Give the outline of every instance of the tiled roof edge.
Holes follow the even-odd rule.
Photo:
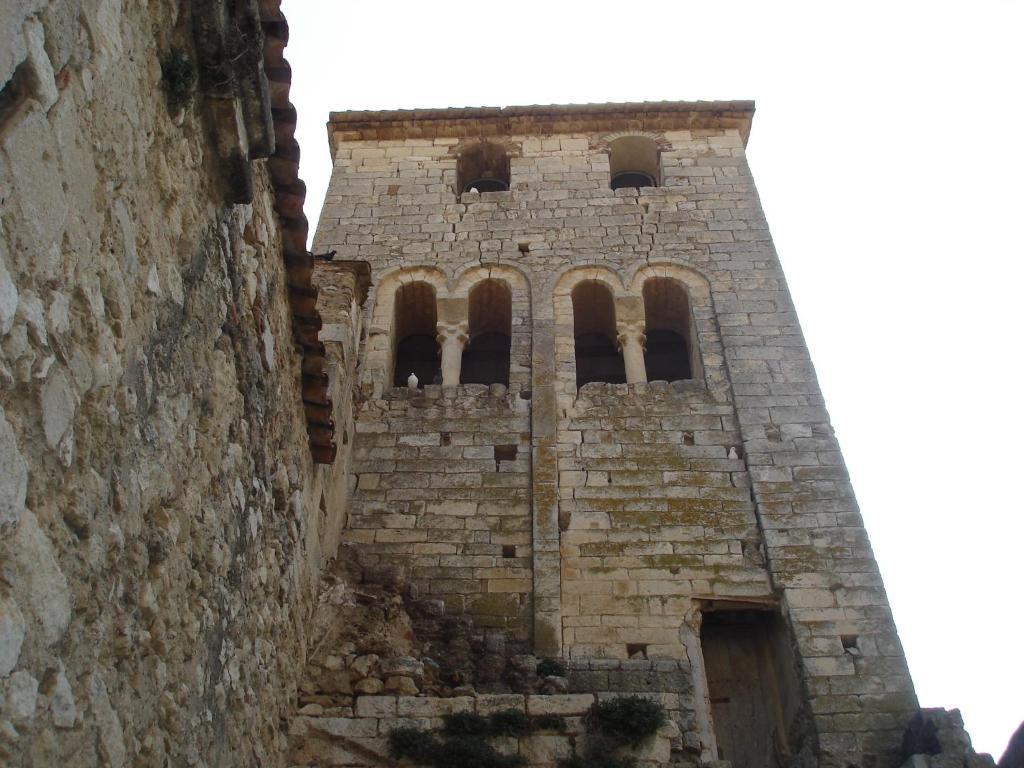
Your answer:
[[[269,85],[276,149],[267,162],[274,190],[275,210],[281,221],[282,256],[285,266],[294,337],[301,350],[302,396],[310,447],[314,463],[332,464],[338,451],[334,438],[333,406],[328,394],[328,379],[324,344],[317,338],[323,322],[316,306],[317,290],[312,282],[313,257],[306,247],[309,225],[303,209],[307,187],[299,177],[299,146],[295,138],[297,111],[290,101],[291,69],[283,54],[288,41],[288,23],[280,9],[280,0],[260,0],[260,20],[264,35],[263,66]]]

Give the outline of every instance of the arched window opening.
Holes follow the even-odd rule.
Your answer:
[[[574,288],[571,295],[573,308],[577,387],[592,382],[625,383],[626,379],[623,357],[616,344],[616,329],[614,300],[609,288],[598,281],[583,281]]]
[[[684,288],[677,281],[667,278],[650,278],[643,284],[643,291],[646,331],[646,349],[644,357],[648,381],[673,381],[692,378],[690,331],[690,313],[688,297]]]
[[[457,165],[457,182],[459,194],[469,191],[485,192],[508,191],[510,183],[510,162],[507,152],[500,145],[489,142],[481,142],[462,151],[459,155]]]
[[[469,341],[462,355],[461,382],[468,384],[490,384],[499,383],[508,385],[509,381],[511,342],[511,290],[503,281],[487,279],[474,286],[469,295]]]
[[[437,310],[435,289],[430,284],[423,282],[413,282],[400,286],[395,296],[394,336],[395,350],[394,383],[395,387],[406,386],[409,374],[415,374],[421,388],[428,384],[440,383],[440,364],[437,338]]]
[[[611,190],[628,187],[658,187],[660,176],[660,161],[658,148],[653,140],[640,136],[624,136],[609,143],[610,157]]]

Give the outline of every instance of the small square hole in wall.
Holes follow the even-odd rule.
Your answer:
[[[513,461],[517,458],[518,449],[518,445],[496,445],[494,448],[494,457],[496,462],[505,461]]]
[[[844,651],[849,652],[856,655],[859,651],[858,642],[858,635],[840,635],[841,643]]]
[[[515,545],[502,545],[502,557],[507,559],[516,557],[516,549]]]
[[[648,644],[644,643],[627,643],[626,646],[627,658],[632,659],[646,659]]]
[[[447,432],[442,432],[440,435],[440,442],[441,446],[451,446],[451,434]]]
[[[518,245],[518,251],[525,254],[530,252],[530,246],[528,242],[519,242]]]
[[[691,446],[695,444],[694,436],[692,432],[686,431],[683,434],[683,444],[686,445]]]

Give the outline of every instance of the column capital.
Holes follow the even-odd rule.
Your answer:
[[[645,321],[634,320],[632,321],[620,321],[616,323],[617,338],[617,342],[620,349],[624,349],[630,344],[635,343],[639,345],[641,349],[644,349],[646,344]]]
[[[463,345],[469,340],[468,329],[468,322],[438,322],[436,325],[437,339],[440,344],[444,344],[450,341],[455,341]]]
[[[647,377],[644,356],[645,342],[646,344],[645,325],[644,320],[623,320],[616,323],[617,341],[623,357],[627,383],[639,383],[647,381]]]
[[[437,334],[437,340],[441,348],[441,362],[442,386],[454,386],[460,384],[462,352],[468,339],[468,322],[462,321],[454,322],[438,322],[436,326]]]

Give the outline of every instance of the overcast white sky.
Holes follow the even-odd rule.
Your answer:
[[[330,174],[325,125],[330,110],[664,100],[756,99],[757,112],[747,153],[877,555],[922,705],[961,708],[977,748],[999,755],[1024,713],[1024,600],[1024,504],[1018,478],[1024,422],[1021,371],[1022,242],[1024,3],[1013,0],[960,2],[624,2],[529,0],[494,2],[286,0],[303,175],[309,187],[306,210],[315,225]]]

